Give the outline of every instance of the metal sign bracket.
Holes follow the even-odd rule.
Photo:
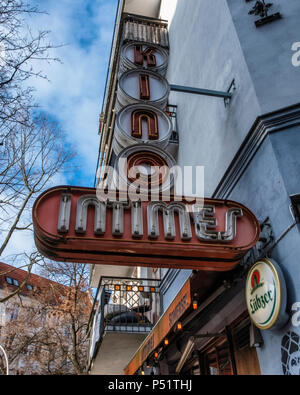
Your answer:
[[[222,98],[224,99],[225,106],[226,108],[229,104],[231,99],[236,88],[235,80],[233,79],[230,85],[228,90],[226,92],[222,91],[213,90],[205,89],[201,88],[189,87],[178,85],[171,84],[170,86],[170,90],[176,92],[195,94],[208,96]]]

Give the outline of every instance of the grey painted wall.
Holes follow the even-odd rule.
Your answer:
[[[275,155],[288,193],[291,195],[296,194],[300,194],[300,125],[292,128],[275,133],[270,136]]]
[[[294,42],[300,41],[300,0],[275,0],[272,12],[282,12],[283,19],[259,28],[255,28],[254,21],[258,18],[247,14],[254,3],[241,0],[162,0],[164,9],[176,1],[176,9],[170,24],[170,58],[167,79],[173,84],[220,90],[226,90],[234,77],[237,84],[237,90],[228,109],[221,99],[178,93],[171,93],[170,104],[178,104],[178,125],[180,140],[178,165],[205,165],[205,195],[210,196],[219,182],[257,117],[262,114],[300,102],[299,85],[300,67],[294,67],[291,61],[293,54],[291,47]],[[271,134],[262,145],[228,198],[244,204],[252,210],[260,221],[270,218],[275,238],[279,238],[293,221],[289,208],[290,203],[289,194],[300,193],[300,126]],[[293,326],[290,320],[282,330],[263,332],[265,344],[258,352],[262,374],[284,374],[284,367],[293,360],[287,358],[288,351],[282,347],[283,343],[293,351],[300,345],[300,327]],[[300,242],[299,227],[294,227],[278,244],[272,252],[272,256],[280,265],[286,278],[288,291],[288,309],[290,314],[292,304],[300,300]],[[168,306],[180,286],[184,284],[185,276],[183,272],[174,282],[165,295],[164,304]]]
[[[258,114],[260,110],[254,90],[227,4],[226,0],[196,0],[190,1],[178,0],[176,10],[169,26],[170,40],[170,53],[167,77],[169,83],[194,87],[226,91],[230,85],[231,81],[235,78],[237,85],[237,91],[229,107],[225,108],[223,99],[173,92],[170,96],[169,103],[178,105],[178,126],[180,143],[178,157],[179,166],[189,165],[194,166],[201,165],[205,166],[205,195],[210,195],[213,191]],[[164,8],[168,8],[165,3],[171,3],[175,0],[163,0]]]
[[[272,111],[299,102],[299,93],[300,67],[294,67],[291,60],[294,53],[291,49],[293,43],[300,41],[300,26],[299,22],[300,8],[300,2],[297,0],[276,0],[272,1],[273,5],[269,11],[270,14],[278,12],[282,13],[282,19],[257,28],[254,23],[259,17],[252,15],[248,15],[248,11],[254,6],[255,1],[246,2],[245,0],[227,0],[236,30],[259,102],[262,113]]]
[[[252,210],[261,222],[269,216],[276,241],[294,221],[289,209],[290,204],[289,191],[298,184],[298,191],[300,191],[299,175],[300,169],[299,147],[300,141],[300,134],[296,127],[272,134],[261,147],[231,194],[230,199],[236,200],[244,204]],[[271,253],[271,257],[278,262],[285,276],[288,295],[288,313],[292,316],[291,307],[295,302],[300,301],[300,274],[299,267],[300,245],[300,236],[298,227],[294,227],[278,244]],[[262,331],[264,342],[264,347],[258,350],[261,370],[262,374],[283,374],[282,359],[282,342],[290,331],[300,335],[300,327],[293,326],[290,319],[286,326],[280,330],[274,330]]]

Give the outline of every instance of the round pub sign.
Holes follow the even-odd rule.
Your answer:
[[[285,281],[281,270],[278,264],[273,259],[262,259],[254,264],[248,274],[246,284],[246,301],[249,314],[251,319],[256,326],[262,330],[279,328],[285,324],[288,318],[286,311],[287,298]]]

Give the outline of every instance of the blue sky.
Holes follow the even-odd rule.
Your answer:
[[[118,0],[34,0],[40,10],[46,11],[47,15],[38,15],[30,18],[29,23],[35,30],[50,30],[49,41],[55,45],[63,44],[62,47],[52,50],[51,55],[60,59],[61,63],[57,62],[51,64],[41,63],[40,67],[51,82],[39,79],[30,80],[30,84],[36,88],[35,96],[42,110],[49,114],[51,118],[55,119],[66,133],[68,141],[72,143],[77,153],[76,162],[77,170],[58,176],[56,181],[60,184],[65,183],[72,185],[93,186],[99,145],[98,122],[101,109],[115,18]]]
[[[47,76],[49,81],[38,78],[30,80],[30,85],[34,87],[36,101],[40,106],[40,110],[48,114],[50,118],[56,120],[66,134],[66,146],[71,143],[77,152],[77,156],[74,162],[78,170],[56,175],[49,186],[63,184],[92,187],[96,170],[99,141],[98,130],[99,115],[101,110],[115,18],[118,0],[30,0],[31,5],[35,1],[39,9],[47,12],[47,15],[41,14],[30,17],[28,23],[33,32],[38,31],[50,30],[49,41],[56,45],[65,44],[62,47],[52,50],[51,56],[60,58],[61,62],[49,63],[43,62],[34,65],[36,70],[42,70]],[[35,248],[31,231],[21,231],[15,233],[10,241],[2,259],[8,263],[12,263],[6,257],[20,253],[33,251]]]

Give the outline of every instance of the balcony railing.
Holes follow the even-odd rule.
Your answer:
[[[167,49],[169,49],[168,23],[167,21],[129,14],[123,14],[123,34],[122,41],[124,42],[129,41],[133,41],[146,42],[144,43],[159,45]]]
[[[160,298],[159,294],[160,280],[128,278],[102,277],[99,284],[95,298],[92,312],[89,320],[90,344],[90,356],[92,359],[96,349],[100,345],[104,333],[109,333],[109,332],[146,334],[150,332],[158,320],[160,312]]]

